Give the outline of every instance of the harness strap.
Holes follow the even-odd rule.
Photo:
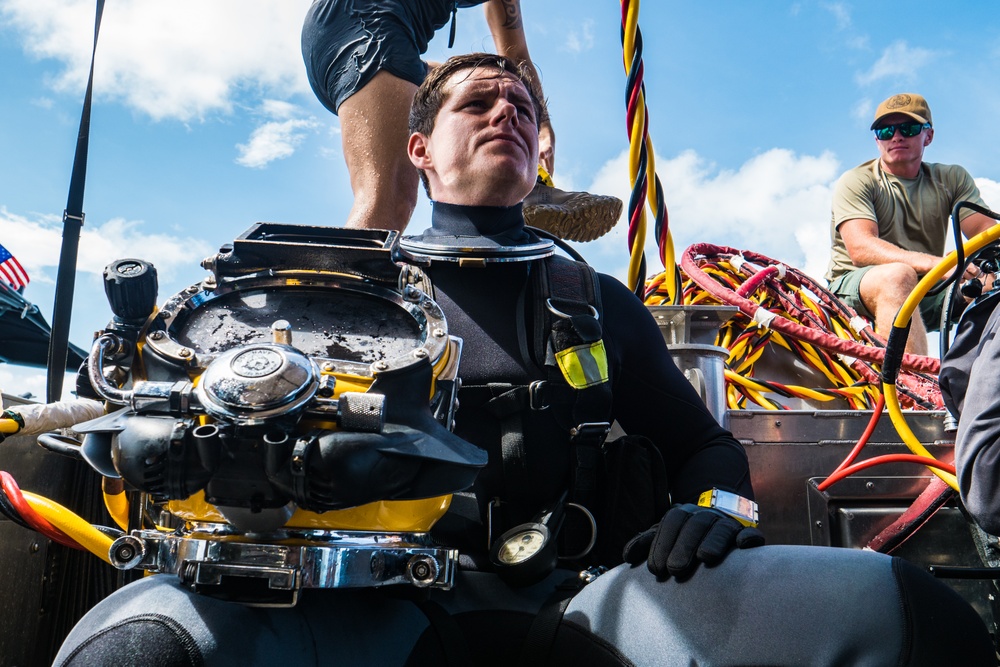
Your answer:
[[[522,505],[517,499],[523,499],[524,490],[530,488],[528,477],[528,460],[524,424],[524,412],[529,409],[529,387],[495,383],[488,385],[494,397],[487,402],[485,407],[499,422],[501,434],[501,455],[503,467],[503,487],[501,497],[491,500],[488,512],[488,541],[491,545],[494,538],[508,528],[509,508],[504,507],[513,500],[514,506]]]
[[[603,310],[596,272],[587,264],[554,256],[538,263],[534,278],[535,353],[545,369],[546,381],[530,397],[543,396],[557,424],[570,433],[570,501],[594,513],[599,503],[603,453],[602,447],[609,431],[612,399],[607,357],[603,339]],[[593,540],[592,526],[585,523],[569,521],[562,528],[563,543],[579,547]]]
[[[523,413],[528,407],[528,387],[502,384],[489,384],[490,389],[494,392],[494,397],[486,404],[486,408],[499,420],[501,431],[501,449],[503,462],[505,485],[508,489],[523,488],[524,474],[527,466],[523,419]]]
[[[575,575],[560,583],[535,616],[523,643],[519,663],[531,667],[543,667],[551,664],[551,654],[562,618],[572,599],[586,584],[579,576]]]
[[[520,350],[525,365],[541,370],[545,378],[524,386],[489,384],[493,396],[485,406],[500,422],[505,500],[515,500],[528,488],[526,442],[524,428],[527,411],[548,411],[557,427],[570,435],[570,492],[572,501],[592,509],[596,505],[602,456],[601,447],[610,427],[611,393],[601,329],[601,302],[596,273],[584,263],[554,256],[530,263],[525,289],[518,296],[517,323]]]
[[[545,370],[547,383],[546,391],[553,414],[560,427],[569,430],[583,423],[608,421],[611,409],[611,384],[601,369],[606,369],[607,363],[602,341],[601,323],[603,316],[601,297],[595,272],[589,265],[554,256],[536,263],[537,269],[531,275],[533,293],[534,361]],[[567,373],[573,378],[575,386],[571,386]]]
[[[581,424],[572,431],[573,471],[571,501],[582,505],[592,511],[596,510],[599,487],[599,473],[603,456],[602,447],[610,430],[610,425],[606,422]]]
[[[592,306],[596,309],[599,321],[603,321],[603,312],[601,299],[594,271],[588,264],[553,257],[545,263],[546,269],[545,273],[548,283],[548,293],[553,301],[563,301],[575,305],[583,303]],[[553,271],[556,266],[560,267]]]
[[[462,667],[474,664],[467,641],[459,625],[452,615],[439,604],[428,599],[414,601],[418,609],[426,616],[430,626],[437,636],[441,645],[445,658],[445,664],[451,667]]]

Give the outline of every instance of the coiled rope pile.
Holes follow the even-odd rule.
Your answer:
[[[730,352],[726,365],[727,400],[729,409],[749,408],[751,403],[768,410],[790,409],[782,399],[795,398],[821,403],[843,398],[851,409],[873,409],[880,393],[878,385],[885,343],[860,316],[806,274],[760,254],[702,243],[690,246],[681,256],[682,286],[681,302],[685,305],[729,305],[739,307],[740,313],[720,328],[716,343]],[[938,359],[904,354],[901,371],[896,384],[903,407],[919,409],[942,409],[942,400],[937,383]],[[829,386],[811,387],[784,384],[757,376],[757,364],[767,347],[773,344],[825,378]],[[647,282],[644,297],[646,305],[669,305],[671,295],[664,288],[669,274],[659,274]]]

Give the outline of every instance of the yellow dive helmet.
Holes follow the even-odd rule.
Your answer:
[[[97,393],[122,409],[76,427],[84,436],[83,453],[92,466],[107,477],[120,477],[160,509],[171,532],[152,526],[135,526],[111,548],[116,566],[175,573],[198,590],[261,604],[293,604],[300,588],[388,585],[451,586],[456,553],[433,544],[426,533],[448,508],[451,493],[467,488],[486,461],[486,453],[451,433],[461,341],[448,335],[446,321],[423,272],[390,259],[397,233],[258,223],[203,264],[212,275],[155,308],[156,270],[141,260],[121,259],[106,268],[105,282],[115,318],[95,341],[89,361],[89,381]]]

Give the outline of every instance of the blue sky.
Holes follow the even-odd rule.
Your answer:
[[[881,3],[645,0],[640,9],[650,127],[678,254],[691,243],[708,242],[761,252],[821,278],[828,256],[829,196],[839,173],[875,155],[870,120],[877,102],[898,91],[920,92],[929,99],[937,132],[927,160],[965,165],[976,178],[988,203],[1000,207],[1000,134],[992,128],[1000,105],[1000,22],[992,2],[912,2],[892,7]],[[72,340],[83,347],[111,316],[101,287],[101,270],[111,260],[127,256],[147,258],[159,268],[161,301],[202,277],[199,261],[258,220],[338,225],[350,209],[351,195],[341,152],[338,120],[320,105],[307,86],[299,49],[299,33],[308,0],[108,0],[98,50],[96,92]],[[0,0],[0,241],[18,257],[33,279],[24,295],[50,318],[65,201],[90,53],[94,12],[93,0]],[[557,135],[555,184],[628,198],[628,178],[619,3],[606,0],[521,0],[529,48],[540,70]],[[493,49],[482,10],[459,11],[455,49],[448,51],[446,29],[433,42],[427,58],[441,60],[456,52]],[[578,248],[598,269],[624,278],[628,257],[623,224],[606,237]],[[0,386],[5,392],[44,395],[44,371],[0,366]],[[415,232],[427,224],[429,204],[422,198],[410,227]]]

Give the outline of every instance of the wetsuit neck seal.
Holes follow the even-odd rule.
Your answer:
[[[531,261],[551,256],[555,251],[555,244],[550,240],[544,240],[525,227],[521,203],[510,207],[470,206],[433,202],[432,226],[420,235],[404,237],[399,244],[399,253],[406,260],[421,264],[437,261],[457,262],[461,264],[480,265],[487,263]]]

